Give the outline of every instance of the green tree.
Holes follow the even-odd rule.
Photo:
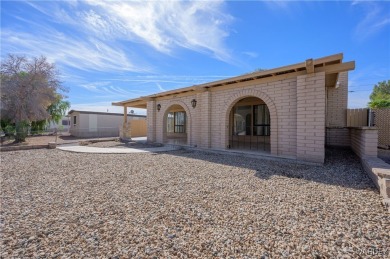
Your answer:
[[[19,142],[24,141],[27,134],[28,126],[31,122],[36,121],[46,120],[50,118],[50,114],[47,108],[58,100],[58,95],[63,96],[61,93],[65,92],[67,89],[63,87],[59,79],[59,74],[54,64],[48,62],[46,58],[42,57],[29,59],[23,56],[13,55],[8,55],[6,59],[1,62],[1,71],[0,75],[1,81],[0,87],[1,97],[0,107],[1,111],[1,119],[10,119],[12,123],[15,123],[16,133],[15,141]]]
[[[371,108],[383,108],[390,107],[390,80],[386,81],[388,82],[384,81],[380,82],[375,85],[372,92],[370,96],[370,101],[367,105]]]
[[[56,123],[58,124],[62,118],[62,117],[66,115],[67,110],[70,109],[70,102],[68,101],[64,101],[62,96],[61,95],[57,95],[57,97],[56,101],[51,104],[48,108],[47,110],[50,115],[49,122],[51,121]]]
[[[36,121],[31,122],[31,131],[37,133],[42,132],[45,128],[50,122],[54,122],[58,124],[61,120],[63,116],[65,116],[67,111],[70,107],[70,102],[63,100],[63,98],[61,95],[57,95],[56,100],[56,101],[51,104],[47,109],[47,113],[48,112],[50,116],[48,119]]]

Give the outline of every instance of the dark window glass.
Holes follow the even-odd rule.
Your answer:
[[[251,135],[251,106],[239,106],[234,108],[234,123],[233,134],[236,135]]]
[[[62,120],[62,125],[65,126],[69,125],[68,120]]]
[[[186,119],[185,112],[175,112],[174,115],[174,124],[175,122],[174,128],[174,132],[177,133],[185,133],[185,121]]]
[[[262,136],[269,136],[270,134],[270,116],[268,107],[265,105],[254,105],[253,108],[254,118],[253,135]]]
[[[73,124],[76,125],[77,121],[77,116],[73,116]]]
[[[168,114],[167,121],[167,132],[169,133],[173,133],[174,131],[174,114],[173,112],[169,112]]]
[[[185,133],[186,131],[185,126],[186,120],[186,116],[185,112],[170,112],[168,113],[167,122],[167,132],[170,133]]]

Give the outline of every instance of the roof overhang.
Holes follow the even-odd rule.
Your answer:
[[[313,73],[322,72],[326,73],[325,83],[327,87],[335,87],[337,83],[339,73],[355,69],[355,62],[353,61],[343,63],[343,53],[333,55],[315,59],[309,59],[304,62],[262,71],[255,72],[225,79],[188,87],[181,88],[134,99],[131,99],[119,102],[113,102],[112,105],[117,106],[122,106],[138,108],[146,108],[147,101],[162,97],[187,93],[190,94],[207,91],[212,88],[216,88],[218,87],[256,80],[260,82],[265,80],[268,81],[279,80],[283,76],[296,76]]]

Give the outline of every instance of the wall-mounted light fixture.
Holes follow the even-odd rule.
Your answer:
[[[157,104],[157,111],[160,111],[161,107],[161,104]]]
[[[195,108],[197,103],[196,99],[192,99],[191,104],[193,108]]]

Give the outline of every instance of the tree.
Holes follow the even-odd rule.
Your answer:
[[[27,134],[28,125],[33,121],[37,121],[49,119],[50,115],[48,111],[48,107],[57,101],[59,96],[64,96],[60,93],[64,93],[67,89],[61,85],[59,78],[59,74],[54,64],[48,62],[46,58],[42,56],[38,58],[35,57],[30,60],[23,56],[13,55],[9,55],[1,64],[1,74],[0,72],[1,84],[0,88],[1,94],[1,101],[0,105],[1,113],[1,119],[9,119],[15,124],[16,130],[16,141],[24,141]]]
[[[66,111],[70,108],[70,104],[68,101],[64,101],[62,96],[61,95],[57,95],[57,98],[55,102],[54,102],[49,106],[47,110],[50,115],[49,122],[52,121],[58,124],[62,118],[66,113]]]
[[[48,123],[53,122],[57,123],[57,125],[70,107],[70,103],[68,101],[64,101],[62,96],[61,95],[57,95],[56,101],[51,104],[47,109],[47,113],[48,112],[50,117],[48,119],[36,121],[31,122],[31,131],[34,132],[39,132],[43,131],[48,124]]]
[[[370,101],[367,105],[371,108],[383,108],[390,107],[390,80],[386,81],[388,82],[384,81],[380,82],[374,86],[373,90],[370,96]]]

